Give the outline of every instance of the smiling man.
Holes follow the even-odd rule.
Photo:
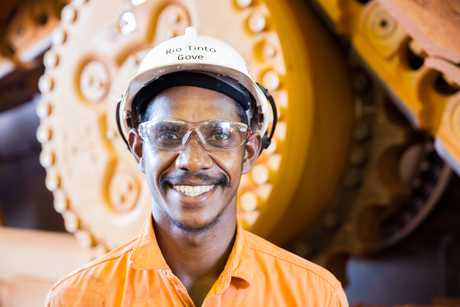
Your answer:
[[[243,229],[237,222],[237,193],[241,176],[249,171],[264,148],[268,147],[276,125],[276,110],[273,100],[267,91],[251,79],[241,56],[227,44],[212,38],[197,35],[195,29],[187,28],[185,35],[167,41],[154,48],[145,56],[137,73],[117,107],[117,119],[121,135],[143,171],[152,196],[152,212],[141,235],[137,239],[114,250],[60,281],[51,290],[47,299],[47,306],[316,306],[349,306],[340,283],[326,270],[282,249]]]

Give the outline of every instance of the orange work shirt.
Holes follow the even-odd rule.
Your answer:
[[[233,247],[223,271],[213,285],[203,302],[202,306],[237,306],[254,307],[258,306],[349,307],[340,283],[332,274],[325,269],[276,246],[238,226]],[[50,290],[46,302],[47,307],[62,306],[68,307],[101,306],[195,306],[185,287],[168,266],[157,243],[151,217],[149,218],[144,233],[136,239],[111,251],[61,280]]]

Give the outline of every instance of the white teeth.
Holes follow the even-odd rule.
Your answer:
[[[195,197],[207,192],[211,190],[214,186],[214,185],[199,186],[179,185],[174,185],[173,187],[175,190],[184,194],[191,197]]]

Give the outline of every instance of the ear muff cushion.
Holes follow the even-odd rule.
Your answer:
[[[267,132],[262,138],[262,148],[265,149],[269,147],[275,131],[277,124],[278,118],[278,114],[276,106],[276,104],[273,97],[265,87],[258,83],[257,84],[264,94],[269,102],[273,113],[273,121],[271,129],[269,135]]]

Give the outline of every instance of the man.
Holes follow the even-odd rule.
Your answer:
[[[348,305],[340,283],[326,270],[286,251],[242,229],[238,223],[236,197],[241,175],[249,171],[263,148],[268,146],[276,124],[276,109],[270,94],[249,77],[243,58],[226,43],[207,37],[198,36],[194,28],[187,28],[185,35],[166,41],[150,51],[144,58],[137,73],[117,108],[117,119],[121,134],[145,175],[153,199],[151,215],[148,219],[144,233],[137,239],[122,246],[58,282],[48,294],[47,306],[322,306],[344,307]]]

